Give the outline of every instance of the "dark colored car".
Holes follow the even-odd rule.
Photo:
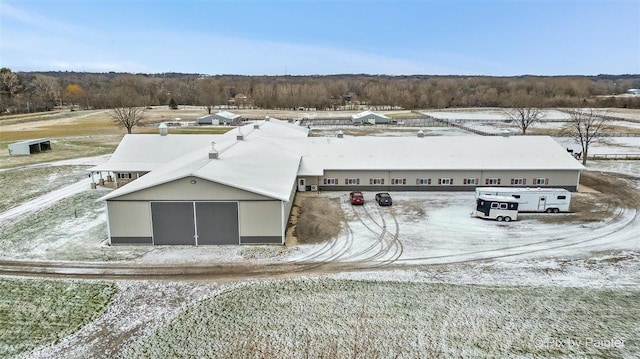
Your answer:
[[[350,193],[350,201],[352,205],[364,205],[364,197],[362,193],[358,191],[355,191]]]
[[[377,193],[375,196],[375,200],[377,201],[380,206],[391,206],[392,204],[392,199],[389,193]]]

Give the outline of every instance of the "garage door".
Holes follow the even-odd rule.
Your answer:
[[[238,207],[238,202],[196,202],[196,217],[198,237],[198,245],[239,244]]]
[[[195,245],[194,209],[193,202],[151,202],[153,233],[154,245]]]
[[[196,245],[196,230],[198,236],[197,245],[239,244],[238,207],[238,202],[194,202],[174,202],[151,202],[154,245]]]

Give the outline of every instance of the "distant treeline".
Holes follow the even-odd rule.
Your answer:
[[[3,67],[0,71],[0,110],[2,114],[40,111],[67,106],[74,108],[111,108],[125,106],[147,106],[176,104],[202,106],[210,109],[221,105],[240,108],[295,109],[299,108],[323,110],[358,109],[366,107],[375,109],[396,108],[412,109],[425,108],[487,107],[566,107],[579,106],[640,108],[640,96],[616,96],[631,88],[640,88],[640,75],[556,76],[528,76],[506,77],[474,76],[381,76],[361,74],[298,76],[276,76],[206,75],[172,73],[150,74],[61,72],[15,72]]]

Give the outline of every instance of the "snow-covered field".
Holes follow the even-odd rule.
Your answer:
[[[640,332],[636,322],[640,315],[640,298],[638,290],[617,290],[581,288],[462,285],[378,280],[360,281],[305,278],[285,281],[265,281],[232,287],[218,295],[188,307],[174,319],[146,337],[139,339],[124,351],[129,358],[245,357],[302,358],[338,357],[388,358],[395,357],[423,358],[434,357],[584,357],[592,355],[610,357],[631,357],[640,349],[636,340]]]
[[[466,110],[431,111],[420,111],[426,115],[440,119],[451,120],[480,121],[499,121],[508,120],[509,116],[506,114],[507,109],[481,109],[472,111]],[[550,109],[541,110],[541,119],[551,121],[565,121],[570,119],[570,116],[566,113],[558,110]]]
[[[0,281],[0,357],[6,358],[61,339],[72,334],[101,315],[115,292],[115,288],[112,284],[88,282],[24,280],[3,278]]]

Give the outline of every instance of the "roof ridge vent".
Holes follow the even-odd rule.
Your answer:
[[[253,129],[259,129],[260,127],[259,123],[257,122],[253,124]]]
[[[511,131],[509,129],[505,128],[503,128],[501,132],[501,135],[504,137],[510,137],[511,135]]]
[[[344,136],[344,134],[342,130],[339,130],[337,133],[337,138],[343,138]]]
[[[215,147],[215,143],[216,142],[212,141],[211,149],[209,152],[209,159],[218,159],[218,154],[219,154]]]
[[[238,136],[237,134],[236,139],[239,141],[244,140],[244,136],[242,132],[242,128],[240,127],[238,127]]]
[[[270,118],[267,114],[265,117],[265,121],[270,121]]]
[[[420,128],[417,134],[417,137],[422,138],[425,136],[424,131],[421,129]]]

